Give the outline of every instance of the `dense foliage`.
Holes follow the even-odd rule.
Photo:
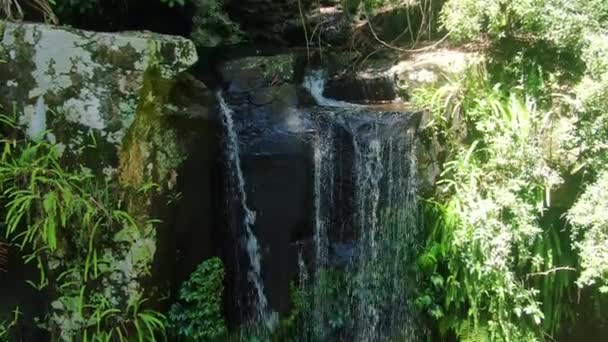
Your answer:
[[[421,256],[420,262],[423,268],[430,270],[433,287],[440,300],[429,309],[433,317],[445,319],[443,329],[453,328],[461,335],[469,334],[471,329],[484,332],[490,340],[531,340],[544,317],[541,304],[538,300],[539,289],[528,285],[531,273],[552,269],[561,259],[559,242],[551,238],[539,244],[540,239],[558,233],[540,225],[538,218],[542,216],[545,206],[550,204],[549,192],[561,182],[559,175],[548,166],[543,154],[542,145],[546,122],[546,113],[540,112],[531,99],[521,98],[514,94],[504,95],[499,88],[488,87],[486,75],[473,75],[478,78],[463,95],[461,106],[465,122],[471,123],[476,139],[466,148],[457,148],[452,160],[446,163],[439,198],[444,204],[439,208],[442,221],[433,228],[431,242],[426,253]],[[548,260],[542,255],[546,249],[553,250],[553,258]],[[437,268],[441,265],[447,267],[447,276]]]
[[[413,99],[433,114],[426,131],[446,148],[446,162],[434,196],[426,201],[427,244],[417,261],[427,278],[415,304],[435,321],[442,336],[453,335],[464,341],[538,341],[555,339],[577,323],[574,311],[581,295],[594,299],[608,291],[608,2],[603,0],[447,0],[438,16],[445,31],[454,42],[474,42],[485,58],[461,79],[452,79],[445,87],[420,90]],[[147,307],[146,294],[138,288],[131,289],[126,299],[115,293],[105,293],[116,277],[117,257],[101,247],[107,244],[136,240],[147,223],[129,214],[115,184],[102,182],[84,167],[65,167],[58,145],[26,139],[12,117],[2,117],[2,154],[0,158],[0,202],[4,206],[2,236],[26,255],[26,261],[37,264],[41,277],[29,284],[39,289],[52,288],[56,295],[46,327],[58,338],[88,340],[153,340],[165,335],[165,316]],[[169,313],[168,326],[177,337],[188,341],[221,339],[228,335],[221,311],[224,272],[218,258],[202,262],[183,285]],[[245,35],[224,11],[222,0],[189,2],[194,11],[191,36],[201,48],[239,43]],[[19,19],[27,7],[51,23],[96,10],[101,0],[0,0],[0,9],[6,17]],[[351,330],[347,285],[352,280],[342,275],[320,273],[324,295],[336,298],[323,314],[327,319],[315,328],[326,326],[331,335]],[[301,320],[314,320],[310,292],[294,291],[294,310],[281,323],[273,338],[282,341],[294,336]],[[341,2],[350,12],[369,15],[383,6],[410,5],[413,1],[347,0]],[[12,321],[0,323],[0,339],[6,337],[18,321],[18,309]],[[187,0],[158,0],[170,7],[187,5]],[[0,272],[6,255],[5,244],[0,241]],[[423,0],[425,15],[436,8]],[[149,258],[149,250],[142,248],[138,257]],[[593,319],[602,319],[603,311],[597,310]]]
[[[238,25],[231,21],[227,15],[223,10],[223,4],[222,0],[215,0],[211,1],[203,0],[195,0],[195,14],[193,18],[193,23],[194,29],[192,33],[192,39],[199,47],[214,47],[220,45],[229,45],[239,43],[243,38],[243,32],[239,29]]]
[[[169,313],[169,326],[174,334],[188,341],[214,341],[226,336],[227,331],[222,314],[222,300],[224,273],[222,262],[219,258],[213,258],[205,261],[199,265],[180,289],[178,301],[173,305]]]
[[[441,18],[451,37],[460,41],[487,41],[489,48],[485,53],[486,59],[463,79],[455,80],[439,89],[425,89],[416,95],[417,103],[428,107],[434,118],[427,130],[447,145],[448,157],[436,195],[428,204],[429,240],[426,251],[420,256],[420,264],[428,275],[427,289],[417,302],[437,321],[442,334],[454,333],[463,340],[519,341],[552,339],[576,322],[572,320],[573,293],[577,287],[606,291],[608,219],[605,193],[607,189],[606,166],[606,141],[608,134],[607,44],[608,6],[604,1],[452,1],[445,3]],[[571,209],[576,192],[563,193],[574,178],[587,184]],[[566,212],[570,226],[559,216]]]

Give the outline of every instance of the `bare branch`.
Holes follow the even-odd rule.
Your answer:
[[[538,272],[528,273],[527,276],[528,278],[534,276],[544,276],[560,271],[576,271],[576,269],[572,267],[566,266],[562,266],[564,267],[557,267],[547,270],[548,271]]]

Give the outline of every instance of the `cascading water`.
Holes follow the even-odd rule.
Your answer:
[[[268,331],[276,324],[276,316],[270,308],[283,312],[288,308],[283,300],[290,288],[282,285],[289,281],[305,294],[307,308],[298,338],[302,341],[418,341],[424,337],[414,313],[413,300],[417,280],[416,261],[420,229],[416,196],[416,169],[411,116],[405,113],[380,112],[323,97],[323,75],[317,71],[305,76],[305,85],[322,107],[289,111],[288,115],[278,116],[259,108],[239,107],[237,113],[246,113],[247,120],[238,121],[240,135],[234,126],[232,110],[218,94],[226,135],[233,208],[243,213],[242,222],[230,223],[238,226],[235,235],[243,238],[242,244],[249,263],[248,279],[255,290],[240,300],[255,303],[257,320],[265,323]],[[257,226],[255,213],[249,208],[241,157],[246,168],[251,206],[258,210]],[[263,275],[261,252],[258,238],[264,244],[264,255],[273,255],[275,259],[265,258]],[[240,289],[245,281],[237,277],[235,288]],[[239,135],[242,140],[243,156],[239,152]],[[269,298],[264,296],[265,280]],[[283,198],[294,201],[282,203]],[[233,213],[232,218],[242,217]]]
[[[358,306],[358,321],[366,323],[357,325],[357,340],[364,341],[371,340],[375,335],[379,321],[380,312],[372,296],[374,292],[375,278],[376,273],[374,269],[378,260],[378,248],[377,243],[378,225],[377,216],[380,198],[380,181],[383,175],[383,165],[381,157],[381,148],[379,140],[375,137],[367,141],[360,141],[361,137],[353,134],[353,143],[355,155],[355,168],[356,190],[355,194],[357,206],[356,220],[359,230],[359,258],[357,267],[360,274],[361,297]]]
[[[406,116],[398,113],[381,113],[355,109],[346,112],[321,113],[318,117],[321,123],[315,145],[315,231],[316,265],[313,289],[314,307],[308,341],[371,341],[392,340],[417,341],[424,335],[419,331],[412,303],[413,291],[416,282],[415,261],[419,229],[416,195],[416,167],[412,141],[413,133],[408,130]],[[336,149],[340,149],[341,161],[337,160]]]
[[[276,314],[271,311],[269,307],[267,298],[264,292],[264,285],[261,273],[261,256],[258,241],[253,231],[256,219],[256,214],[248,207],[247,200],[247,194],[245,190],[245,182],[241,166],[239,142],[237,134],[234,127],[233,112],[231,108],[227,105],[220,92],[216,94],[223,124],[225,129],[226,141],[225,145],[229,167],[236,184],[234,184],[243,212],[244,241],[242,242],[246,250],[250,265],[248,273],[248,279],[253,285],[255,292],[255,305],[256,312],[255,320],[264,324],[269,330],[273,329],[276,324]]]
[[[303,85],[309,92],[320,106],[345,108],[343,107],[358,107],[358,105],[351,103],[340,101],[325,97],[323,94],[324,88],[325,88],[326,78],[324,71],[320,70],[315,70],[306,75],[305,74]]]

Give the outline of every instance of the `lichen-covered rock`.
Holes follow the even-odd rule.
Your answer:
[[[89,32],[37,24],[0,22],[0,85],[0,104],[4,111],[13,111],[32,139],[46,139],[63,147],[64,160],[87,166],[97,175],[111,180],[115,186],[111,187],[137,224],[126,225],[114,231],[103,231],[97,247],[104,254],[100,255],[112,269],[99,271],[108,275],[100,278],[107,298],[111,298],[113,308],[125,307],[150,291],[143,284],[151,271],[159,242],[157,237],[159,213],[168,205],[164,198],[169,196],[176,182],[178,169],[185,156],[185,138],[172,123],[170,117],[191,106],[184,95],[176,102],[174,89],[178,83],[190,82],[180,74],[197,61],[194,44],[185,38],[138,32],[113,34]],[[60,290],[52,301],[49,316],[50,329],[64,340],[73,340],[75,334],[88,324],[70,304],[77,298]],[[75,262],[68,253],[57,253],[49,259],[49,277],[56,277],[63,267]],[[194,96],[209,99],[205,86],[199,85]],[[88,236],[76,242],[87,246]]]
[[[93,130],[105,141],[118,147],[135,117],[137,109],[140,104],[145,73],[152,65],[159,68],[162,77],[170,79],[193,64],[198,59],[192,42],[183,38],[137,32],[116,34],[91,32],[34,24],[4,23],[1,37],[2,47],[0,59],[6,61],[0,65],[0,92],[4,95],[0,101],[5,109],[15,108],[22,124],[28,126],[28,132],[34,134],[66,124],[81,131],[83,136],[70,132],[69,140],[63,141],[69,150],[77,150],[82,139]]]
[[[439,87],[445,84],[450,80],[456,80],[462,78],[469,67],[479,62],[481,57],[475,53],[450,49],[437,49],[413,54],[409,58],[401,60],[385,72],[388,75],[394,76],[396,81],[399,93],[404,97],[408,97],[415,89],[428,86]]]

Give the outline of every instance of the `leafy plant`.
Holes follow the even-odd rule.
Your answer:
[[[138,341],[155,341],[158,337],[162,336],[163,340],[167,340],[165,332],[165,316],[155,311],[147,309],[142,309],[142,306],[147,300],[137,296],[128,304],[125,315],[113,307],[107,300],[100,298],[98,303],[89,306],[94,309],[88,319],[94,323],[95,328],[85,331],[82,340],[85,341],[116,341],[125,342],[132,341],[132,336]],[[113,324],[109,329],[108,324]]]
[[[538,222],[551,202],[551,189],[562,182],[559,174],[550,168],[544,156],[542,140],[551,116],[538,110],[534,101],[503,92],[499,86],[490,87],[487,75],[476,73],[468,76],[481,78],[460,83],[473,86],[474,93],[466,89],[440,92],[432,103],[441,105],[435,112],[435,123],[452,127],[441,115],[462,115],[461,123],[475,140],[467,144],[467,140],[456,141],[457,136],[444,133],[454,151],[444,169],[436,203],[430,205],[429,243],[418,261],[428,275],[429,285],[426,293],[419,298],[418,305],[439,321],[441,332],[453,331],[463,339],[487,336],[487,340],[530,340],[543,339],[546,333],[555,331],[555,321],[559,321],[563,306],[564,287],[568,287],[571,283],[552,273],[571,271],[572,264],[559,264],[573,261],[564,257],[565,250],[559,240],[552,236],[557,233],[553,226],[543,226]],[[532,281],[530,277],[544,277],[545,281]],[[549,319],[546,332],[542,323]]]
[[[574,206],[570,210],[568,216],[573,225],[572,233],[575,246],[579,252],[581,260],[582,273],[576,283],[581,287],[599,284],[599,290],[604,293],[608,292],[608,204],[607,200],[608,192],[608,172],[603,172],[598,178],[596,182],[588,186],[584,193],[580,196]]]
[[[193,30],[191,37],[197,46],[202,47],[213,47],[221,44],[226,45],[235,44],[239,42],[243,39],[243,32],[239,29],[238,25],[231,21],[227,14],[223,11],[223,0],[195,0],[194,4],[195,8],[195,12],[193,18]]]
[[[25,252],[25,263],[36,262],[39,272],[38,282],[28,282],[39,290],[51,285],[58,298],[53,302],[48,327],[52,333],[64,340],[80,339],[129,341],[134,337],[141,341],[155,340],[157,335],[164,336],[164,315],[141,307],[146,300],[136,288],[126,298],[126,303],[122,302],[110,285],[115,282],[122,255],[111,254],[107,247],[120,245],[122,240],[116,237],[143,231],[136,219],[122,209],[122,204],[115,196],[119,192],[113,184],[100,181],[89,170],[82,167],[68,168],[62,165],[60,149],[44,140],[34,141],[27,140],[12,117],[1,116],[2,152],[0,159],[0,204],[4,207],[2,233],[11,243]],[[134,268],[139,266],[137,256],[126,254]]]
[[[10,335],[11,330],[16,327],[19,321],[21,314],[21,312],[18,307],[13,310],[12,320],[8,321],[0,321],[0,340],[8,340]]]
[[[222,315],[222,300],[224,273],[222,262],[219,258],[212,258],[201,263],[182,286],[179,292],[178,301],[172,307],[169,313],[169,327],[175,331],[176,335],[188,341],[216,340],[226,335],[227,331]]]

